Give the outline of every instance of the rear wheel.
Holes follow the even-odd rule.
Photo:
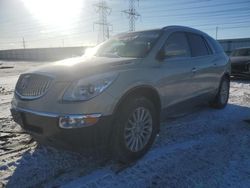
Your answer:
[[[118,159],[123,162],[130,162],[143,156],[150,148],[157,134],[157,130],[158,123],[156,111],[155,107],[151,101],[144,97],[136,97],[133,99],[131,99],[125,102],[121,109],[121,111],[117,118],[116,125],[116,129],[115,146],[114,153]]]
[[[229,97],[230,82],[229,78],[228,78],[224,76],[221,81],[218,93],[217,94],[214,101],[212,103],[212,107],[220,109],[224,108],[227,105]]]

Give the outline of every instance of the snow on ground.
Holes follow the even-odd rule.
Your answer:
[[[162,124],[160,134],[152,148],[144,157],[132,165],[120,170],[114,161],[101,159],[75,153],[38,145],[13,122],[9,113],[10,103],[13,94],[13,90],[19,73],[24,71],[30,67],[37,66],[38,63],[1,62],[4,64],[10,64],[14,65],[14,69],[0,69],[0,172],[0,184],[10,187],[106,187],[222,187],[250,187],[250,124],[243,120],[250,119],[250,81],[238,80],[231,81],[230,100],[229,104],[225,109],[221,110],[210,109],[209,107],[203,107],[190,114],[177,118],[168,120]],[[15,133],[7,133],[10,131],[15,131]]]

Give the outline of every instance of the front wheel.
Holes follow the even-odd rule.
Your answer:
[[[137,97],[127,101],[127,102],[123,104],[121,111],[117,118],[116,125],[115,146],[114,153],[119,160],[126,163],[134,160],[139,158],[145,154],[149,149],[154,141],[157,134],[158,127],[158,123],[156,109],[151,101],[144,97]]]
[[[212,107],[219,109],[221,109],[225,107],[227,105],[229,97],[230,82],[229,78],[228,78],[224,76],[221,81],[219,89],[214,101],[212,103]]]

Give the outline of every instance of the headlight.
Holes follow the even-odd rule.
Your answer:
[[[66,91],[63,97],[63,100],[68,101],[81,101],[88,100],[98,95],[104,91],[108,86],[110,86],[113,81],[117,78],[118,74],[114,73],[106,73],[96,76],[89,77],[87,78],[81,79],[73,83]]]

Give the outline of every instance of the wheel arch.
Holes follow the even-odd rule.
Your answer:
[[[127,100],[136,96],[141,96],[145,97],[151,101],[152,101],[156,108],[157,112],[157,114],[160,114],[162,104],[161,103],[160,95],[159,94],[157,90],[151,86],[145,85],[141,85],[143,86],[136,86],[130,89],[124,94],[122,96],[117,103],[114,109],[114,114],[115,114],[120,111],[120,109],[122,106]]]

